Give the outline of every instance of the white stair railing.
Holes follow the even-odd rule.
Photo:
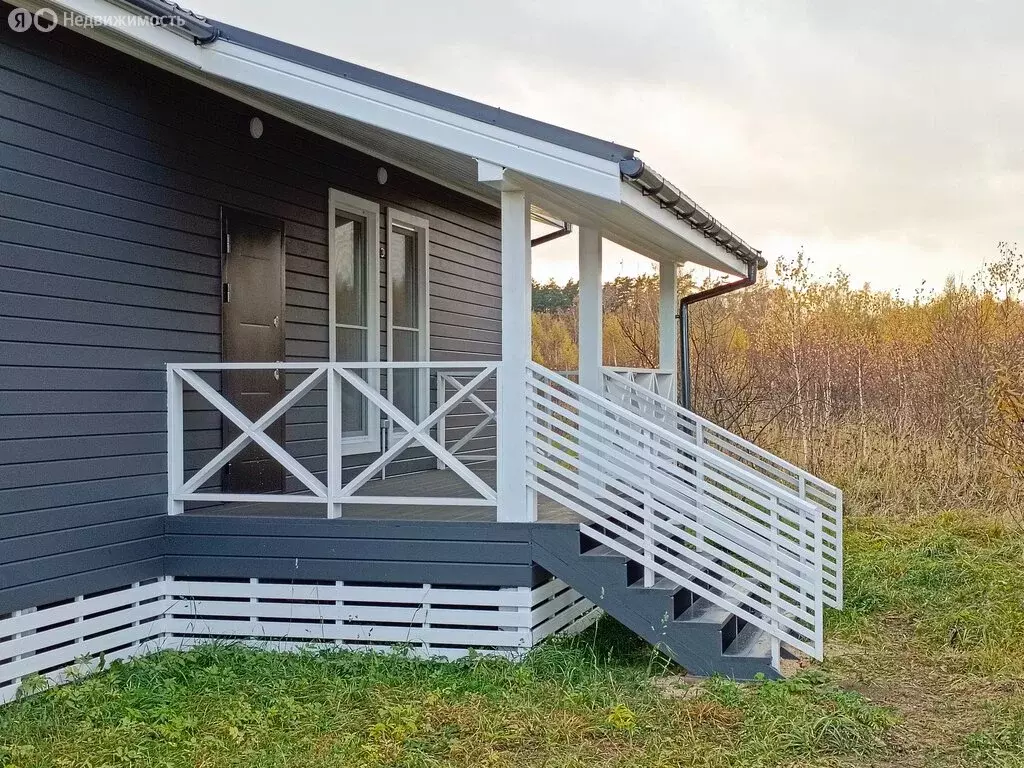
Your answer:
[[[528,483],[533,490],[577,512],[584,520],[580,531],[661,577],[668,579],[769,633],[773,639],[821,659],[823,647],[822,519],[816,507],[724,455],[708,449],[534,363],[528,365],[527,410],[529,425],[527,440]]]
[[[841,609],[843,605],[842,491],[834,486],[664,397],[622,372],[605,368],[604,373],[604,388],[606,396],[614,402],[669,429],[680,433],[697,444],[737,462],[814,506],[822,520],[823,546],[824,598],[826,605]]]

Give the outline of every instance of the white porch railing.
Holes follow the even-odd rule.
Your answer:
[[[624,378],[637,386],[644,388],[664,398],[672,399],[675,395],[675,371],[639,368],[618,368],[605,366],[603,370],[605,374],[613,373]]]
[[[665,577],[769,633],[777,645],[783,642],[820,659],[823,649],[822,517],[815,506],[741,464],[582,387],[532,362],[528,367],[528,484],[533,489],[583,516],[582,532],[646,568],[649,574]]]
[[[493,409],[477,394],[486,381],[497,387],[500,362],[377,362],[373,363],[221,363],[171,364],[167,366],[168,408],[168,514],[182,514],[186,502],[265,502],[323,504],[329,517],[340,517],[344,506],[351,504],[396,504],[497,507],[496,491],[455,454],[496,418]],[[405,450],[418,444],[436,457],[438,467],[451,470],[473,493],[468,496],[451,497],[356,494]],[[326,387],[326,431],[327,469],[324,482],[265,431],[314,390]],[[343,483],[342,384],[347,384],[393,425],[389,442],[369,464]],[[270,370],[307,375],[263,415],[251,420],[202,376],[233,370]],[[231,493],[205,488],[231,459],[253,442],[275,460],[303,487],[297,493]],[[189,477],[185,476],[185,440],[186,418],[183,398],[189,388],[239,430],[240,434],[220,450],[217,455]],[[366,379],[370,370],[420,369],[426,377],[433,371],[451,387],[439,389],[433,408],[422,420],[414,421]],[[485,423],[463,435],[452,448],[446,447],[444,420],[465,402],[484,410]],[[367,429],[377,429],[371,422]]]
[[[822,523],[824,598],[826,604],[839,609],[843,606],[842,490],[686,409],[622,372],[605,368],[603,389],[610,400],[645,418],[681,434],[696,444],[730,460],[766,479],[813,506]]]
[[[438,442],[452,454],[470,460],[478,461],[482,460],[497,461],[496,449],[487,454],[476,451],[463,451],[490,426],[497,425],[497,414],[495,408],[471,391],[464,400],[482,414],[482,419],[460,437],[456,441],[450,448],[446,447],[448,431],[448,414],[443,415],[438,422],[437,430]],[[437,402],[445,402],[450,386],[452,392],[459,392],[473,376],[473,369],[467,371],[439,370],[436,375]],[[444,462],[439,458],[437,464],[438,469],[444,469]]]

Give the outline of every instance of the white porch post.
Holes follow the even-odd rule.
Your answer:
[[[579,385],[599,394],[603,393],[603,349],[602,284],[601,280],[602,266],[602,243],[600,230],[581,226],[579,233],[579,305],[578,309],[579,365]]]
[[[536,520],[536,493],[527,489],[527,466],[526,449],[528,418],[526,414],[527,392],[527,365],[532,359],[531,311],[532,307],[530,205],[526,192],[506,184],[501,191],[502,323],[502,364],[499,377],[498,408],[497,520],[502,521],[527,522]]]
[[[660,287],[659,300],[659,368],[664,371],[671,371],[673,375],[673,390],[668,396],[674,399],[675,389],[678,384],[675,380],[677,374],[678,324],[676,316],[677,310],[677,265],[661,262],[659,266]]]

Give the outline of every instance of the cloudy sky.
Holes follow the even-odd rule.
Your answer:
[[[1024,3],[927,0],[776,0],[760,3],[720,0],[662,2],[593,0],[434,0],[354,2],[350,0],[193,0],[189,5],[207,15],[342,58],[627,145],[771,259],[793,255],[801,245],[821,273],[840,266],[859,282],[911,292],[923,282],[938,288],[947,275],[969,276],[984,260],[995,257],[999,240],[1024,242]],[[573,245],[562,240],[535,255],[534,277],[564,279],[575,275]],[[650,264],[618,249],[606,253],[607,274],[633,274]]]

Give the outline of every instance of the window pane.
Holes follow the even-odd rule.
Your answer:
[[[342,431],[345,436],[367,435],[367,422],[368,402],[350,383],[342,382]],[[359,362],[367,360],[367,331],[342,327],[336,327],[337,346],[336,359],[340,362]],[[365,379],[365,370],[359,373]]]
[[[393,374],[394,389],[393,402],[400,410],[414,421],[419,421],[419,400],[420,394],[417,384],[426,374],[424,370],[410,369],[396,369]],[[395,329],[393,333],[393,351],[395,361],[415,361],[420,359],[419,348],[419,333],[414,331],[404,331]]]
[[[393,359],[398,362],[413,361],[417,361],[421,358],[419,347],[419,335],[418,331],[413,331],[393,329]]]
[[[394,325],[419,328],[419,287],[417,243],[418,235],[413,231],[395,226],[392,239],[394,251],[389,257],[389,268],[392,291],[392,321]]]
[[[351,325],[366,326],[367,322],[366,301],[367,285],[367,260],[365,230],[365,224],[363,220],[353,218],[339,211],[335,213],[335,224],[334,233],[336,252],[337,271],[335,276],[336,322]]]
[[[340,362],[365,362],[367,358],[367,331],[363,329],[356,329],[339,326],[336,330],[336,339],[337,343],[336,354],[336,360]]]

